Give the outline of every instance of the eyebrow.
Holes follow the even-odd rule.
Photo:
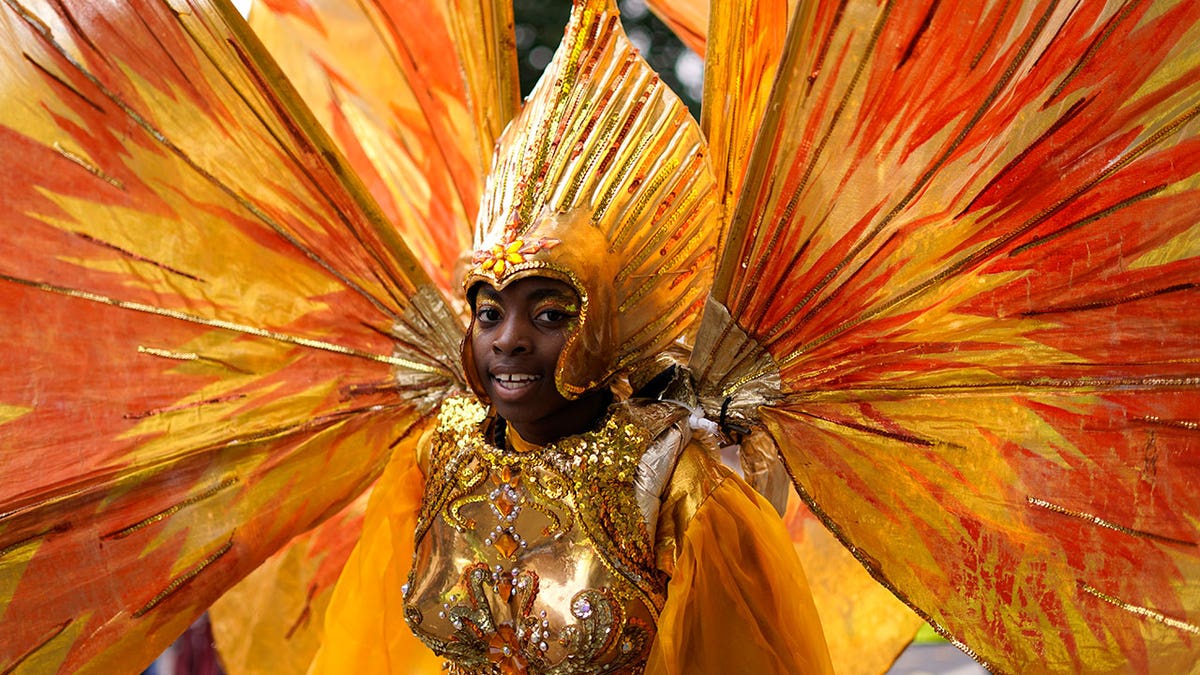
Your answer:
[[[556,299],[571,303],[577,299],[577,295],[572,292],[566,292],[554,289],[539,289],[531,293],[529,297],[529,301],[539,301],[549,299]]]
[[[548,299],[554,299],[561,300],[565,302],[572,302],[577,301],[578,297],[574,292],[567,292],[555,289],[543,288],[531,292],[528,297],[529,301],[536,302]],[[487,299],[494,302],[500,301],[500,292],[489,286],[485,286],[480,288],[476,295],[477,299]]]

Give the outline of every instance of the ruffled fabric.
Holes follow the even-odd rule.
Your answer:
[[[666,605],[659,620],[657,637],[646,672],[660,675],[717,673],[820,674],[833,673],[822,630],[806,578],[787,532],[771,505],[740,480],[730,474],[701,503],[676,544],[676,557]]]

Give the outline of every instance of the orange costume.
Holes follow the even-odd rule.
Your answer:
[[[457,671],[818,672],[853,668],[872,644],[875,600],[816,562],[805,583],[788,539],[813,552],[804,524],[781,525],[766,502],[713,458],[711,435],[742,441],[742,471],[757,489],[789,482],[878,594],[890,593],[992,672],[1197,672],[1200,668],[1200,325],[1200,4],[1189,0],[716,2],[706,23],[692,0],[653,2],[707,56],[702,120],[695,122],[628,43],[613,0],[579,0],[555,60],[527,103],[518,104],[511,2],[261,0],[248,23],[223,0],[4,0],[0,11],[0,389],[0,672],[135,672],[210,606],[230,670],[427,672],[447,661]],[[656,393],[616,399],[596,428],[540,447],[524,442],[481,404],[462,308],[463,263],[467,285],[548,277],[576,291],[580,310],[555,370],[556,390],[567,399],[609,389]],[[664,353],[682,363],[666,387],[654,387]]]

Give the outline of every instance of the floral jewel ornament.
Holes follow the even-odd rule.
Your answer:
[[[543,250],[549,249],[561,243],[558,239],[539,237],[535,239],[518,238],[516,221],[515,222],[504,229],[503,238],[492,246],[473,251],[472,264],[478,274],[491,275],[498,281],[504,278],[506,274],[517,270],[519,265],[532,261],[535,254]]]
[[[569,400],[607,384],[619,372],[631,370],[662,352],[698,320],[715,266],[722,209],[702,130],[683,103],[656,75],[623,33],[615,0],[578,0],[556,56],[519,113],[499,139],[476,221],[472,262],[464,280],[464,291],[485,282],[499,289],[526,276],[550,277],[570,285],[580,296],[579,324],[565,344],[554,375],[558,391]],[[470,340],[463,343],[463,359],[472,389],[483,398],[482,387],[474,380]]]

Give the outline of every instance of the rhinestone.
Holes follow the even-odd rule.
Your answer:
[[[548,644],[544,641],[539,644],[540,651],[547,651],[548,649]]]
[[[517,502],[513,498],[513,493],[506,491],[505,493],[492,497],[493,503],[498,513],[507,519],[512,520],[518,510]]]
[[[579,598],[574,604],[572,608],[574,615],[579,618],[588,618],[592,613],[592,607],[589,600],[585,598]]]
[[[513,586],[511,577],[506,576],[502,576],[496,584],[496,589],[503,601],[507,602],[511,599],[513,591]]]
[[[409,585],[410,584],[406,583],[401,586],[402,595],[407,596],[407,595],[409,591]]]

